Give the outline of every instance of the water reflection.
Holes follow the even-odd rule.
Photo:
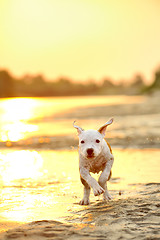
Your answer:
[[[1,141],[5,142],[8,141],[14,142],[24,138],[24,135],[25,137],[26,133],[30,133],[38,130],[38,126],[25,123],[20,121],[17,121],[10,124],[7,124],[2,127],[1,137]]]
[[[29,132],[37,131],[38,130],[38,126],[32,124],[26,123],[29,119],[33,118],[34,114],[34,109],[36,108],[37,104],[36,100],[29,98],[15,98],[13,99],[2,100],[1,103],[1,119],[0,121],[2,126],[1,127],[1,135],[0,140],[5,142],[6,141],[17,141],[23,138],[24,138],[25,134]]]
[[[124,96],[119,96],[118,98],[115,96],[93,96],[87,97],[77,97],[43,98],[20,98],[4,99],[0,99],[0,130],[1,128],[0,141],[4,142],[9,141],[14,142],[35,136],[48,136],[63,135],[71,133],[72,125],[72,120],[70,119],[68,120],[63,118],[64,113],[68,112],[72,112],[78,108],[85,108],[89,106],[101,106],[118,104],[133,103],[140,102],[144,100],[142,97],[134,96],[130,97]],[[54,117],[58,115],[58,116],[62,116],[59,120],[55,120]]]
[[[0,170],[1,174],[0,178],[1,178],[2,185],[6,186],[10,185],[19,180],[20,180],[20,185],[23,185],[24,188],[24,183],[26,179],[35,179],[35,181],[38,177],[42,176],[42,172],[41,171],[43,164],[43,160],[41,156],[38,152],[34,151],[20,150],[22,151],[16,151],[5,154],[0,154]]]
[[[0,190],[0,210],[1,208],[0,219],[7,221],[15,221],[26,222],[35,220],[46,219],[58,218],[67,215],[70,210],[71,206],[77,197],[79,190],[78,184],[80,185],[78,170],[78,164],[77,153],[68,151],[43,151],[41,152],[25,150],[19,151],[9,151],[3,150],[0,156],[1,187]]]
[[[37,105],[36,100],[35,100],[31,98],[15,98],[11,99],[3,100],[1,103],[1,107],[2,105],[4,113],[2,119],[2,120],[7,121],[13,122],[23,120],[27,120],[31,118],[33,114],[33,110]]]
[[[24,150],[20,151],[2,150],[0,157],[1,186],[0,191],[0,219],[14,221],[19,221],[24,222],[45,219],[57,219],[69,215],[69,213],[79,209],[85,209],[77,204],[81,198],[83,193],[83,187],[79,180],[78,159],[78,155],[77,151],[33,151]],[[143,188],[143,184],[151,182],[159,182],[159,150],[133,150],[114,150],[115,160],[112,173],[113,173],[112,178],[119,181],[110,181],[108,184],[108,188],[114,199],[121,198],[127,198],[133,194],[135,195],[139,186]],[[96,197],[91,192],[91,202],[95,203],[97,199],[102,200],[102,196]],[[98,178],[96,174],[93,177]],[[121,191],[121,195],[119,195],[119,191]]]
[[[43,218],[45,214],[45,208],[47,213],[47,211],[49,206],[56,204],[56,201],[53,200],[53,196],[51,193],[50,196],[44,192],[43,194],[39,194],[35,190],[34,194],[31,190],[27,189],[15,190],[17,189],[9,189],[9,191],[6,189],[3,190],[3,195],[5,198],[3,197],[3,201],[5,201],[5,206],[7,205],[6,209],[1,213],[1,216],[5,219],[10,221],[14,221],[23,222],[34,221],[37,217],[39,220],[43,211]],[[13,197],[11,199],[10,195],[11,196]]]

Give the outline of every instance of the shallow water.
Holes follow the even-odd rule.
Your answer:
[[[145,97],[133,96],[128,97],[126,96],[119,96],[117,99],[117,96],[92,96],[90,97],[77,97],[43,98],[22,98],[4,99],[0,99],[0,126],[1,132],[0,137],[0,141],[11,141],[15,142],[22,139],[26,139],[31,137],[56,136],[65,135],[73,133],[72,123],[76,116],[76,110],[80,108],[81,109],[86,109],[87,107],[104,106],[110,106],[115,105],[126,104],[126,102],[130,104],[143,102]],[[63,114],[67,114],[72,115],[73,119],[69,119]],[[94,121],[94,117],[92,117],[91,126],[89,127],[94,127],[93,123]],[[88,116],[86,114],[85,119],[87,120]]]
[[[135,222],[124,223],[129,227],[131,226],[131,236],[139,226],[135,225],[136,219],[134,212],[141,218],[141,216],[145,217],[146,211],[150,218],[145,218],[149,227],[154,219],[156,224],[151,226],[155,232],[157,222],[159,222],[157,210],[159,195],[159,184],[160,180],[159,171],[160,165],[159,158],[160,152],[159,148],[160,140],[160,121],[159,102],[157,99],[135,96],[114,96],[106,97],[102,96],[98,97],[86,97],[50,98],[39,99],[35,98],[0,99],[0,126],[1,130],[0,141],[0,231],[6,230],[20,223],[42,220],[45,229],[47,224],[59,226],[58,222],[50,222],[47,220],[58,220],[62,222],[70,222],[76,224],[79,232],[85,226],[91,227],[104,225],[109,227],[114,236],[112,225],[113,223],[119,233],[121,228],[121,223],[131,215],[131,222],[135,217]],[[112,146],[115,159],[112,173],[112,178],[108,184],[108,188],[114,200],[107,203],[102,203],[102,196],[95,197],[91,193],[91,206],[81,206],[77,204],[81,200],[83,193],[83,188],[79,180],[77,142],[77,138],[75,130],[71,123],[76,119],[79,125],[85,128],[97,128],[113,116],[115,119],[114,123],[110,126],[107,132],[107,137]],[[152,204],[149,210],[143,209],[143,201],[147,205]],[[94,240],[99,234],[99,227],[95,232]],[[121,208],[122,219],[116,214]],[[36,233],[37,223],[32,223]],[[88,229],[87,236],[92,236],[91,232]],[[130,207],[133,212],[133,217],[130,211]],[[128,236],[126,231],[124,237]],[[94,175],[96,179],[99,175]],[[103,235],[106,236],[105,230]],[[12,238],[8,235],[8,239]]]
[[[58,220],[63,217],[71,215],[73,211],[77,211],[84,207],[78,205],[83,193],[83,189],[79,179],[78,164],[78,155],[77,150],[46,151],[16,150],[1,150],[0,161],[1,178],[0,213],[0,217],[1,221],[8,221],[27,222],[45,219]],[[160,150],[137,150],[133,149],[126,150],[114,149],[115,163],[114,161],[112,178],[108,185],[110,191],[115,200],[121,198],[127,198],[136,195],[145,184],[150,183],[156,183],[160,182],[159,170],[160,166],[159,158]],[[94,197],[92,192],[91,197],[91,202],[95,203],[97,200],[102,201],[102,196]],[[98,174],[94,174],[95,178],[98,178]]]
[[[32,149],[39,148],[51,149],[70,148],[78,145],[75,130],[72,124],[74,120],[77,120],[77,124],[86,129],[90,128],[97,129],[106,122],[109,118],[114,117],[114,122],[107,130],[107,137],[112,146],[130,148],[136,147],[147,148],[159,148],[160,144],[160,120],[159,97],[125,96],[92,96],[88,97],[71,97],[49,98],[24,98],[0,99],[0,147],[4,148],[5,146],[9,147],[32,148]]]

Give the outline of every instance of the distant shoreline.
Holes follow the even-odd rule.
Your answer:
[[[112,79],[105,77],[100,83],[96,83],[94,80],[83,82],[80,81],[78,82],[71,80],[66,77],[62,77],[56,80],[51,81],[47,81],[43,75],[39,74],[33,76],[28,74],[18,79],[18,78],[13,77],[9,71],[1,69],[0,72],[0,98],[17,97],[32,97],[63,96],[76,96],[99,95],[117,95],[122,94],[133,95],[149,93],[152,93],[157,90],[160,90],[160,70],[158,69],[155,73],[152,83],[148,87],[145,83],[145,81],[140,74],[134,76],[133,80],[129,80],[128,82],[122,81],[116,84],[114,82]]]

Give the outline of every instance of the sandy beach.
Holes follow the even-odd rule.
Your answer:
[[[51,220],[47,220],[35,221],[18,227],[1,234],[1,239],[72,239],[158,239],[160,238],[160,203],[159,201],[160,193],[159,189],[160,185],[159,183],[149,183],[141,186],[134,186],[139,189],[136,195],[131,197],[129,193],[123,198],[116,199],[106,203],[104,202],[100,202],[94,203],[80,211],[76,212],[73,212],[73,216],[62,222]]]
[[[93,104],[86,107],[80,105],[65,112],[58,112],[54,117],[54,124],[58,127],[63,126],[66,132],[59,135],[53,134],[47,135],[43,134],[43,128],[39,128],[41,135],[28,136],[28,138],[24,138],[17,141],[1,141],[0,169],[2,174],[0,181],[1,185],[0,212],[0,239],[4,240],[11,239],[27,240],[44,239],[44,240],[53,239],[59,240],[66,239],[97,239],[101,240],[106,239],[160,239],[160,178],[159,174],[160,164],[159,160],[160,152],[160,122],[159,93],[152,96],[146,97],[136,97],[130,99],[131,103],[118,103],[102,104],[102,100],[98,106]],[[82,196],[83,189],[79,179],[78,164],[77,139],[75,131],[72,127],[72,123],[76,118],[79,125],[85,128],[89,126],[94,128],[109,119],[110,115],[115,117],[115,124],[108,129],[107,138],[113,149],[115,160],[113,167],[113,174],[108,186],[110,192],[114,199],[108,202],[102,201],[102,196],[95,197],[91,193],[91,204],[88,206],[80,206],[78,203]],[[19,170],[15,171],[14,164],[18,164]],[[46,118],[48,126],[50,126],[50,119]],[[39,120],[36,120],[41,127]]]

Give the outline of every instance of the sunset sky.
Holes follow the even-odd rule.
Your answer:
[[[1,31],[0,38],[0,69],[5,68],[18,77],[28,73],[34,74],[41,73],[48,79],[55,79],[61,76],[65,76],[71,79],[81,81],[92,79],[99,81],[106,77],[110,77],[115,81],[128,79],[132,79],[136,73],[140,73],[145,77],[147,81],[151,81],[153,73],[160,64],[160,0],[0,0],[0,27]]]

